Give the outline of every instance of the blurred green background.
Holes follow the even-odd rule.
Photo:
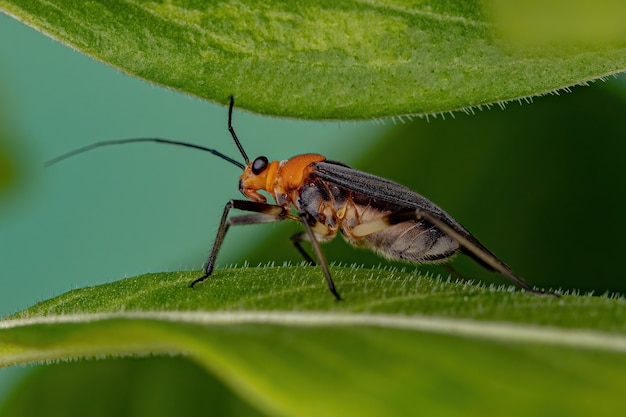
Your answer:
[[[574,289],[597,293],[626,292],[626,286],[620,260],[625,248],[626,222],[621,218],[626,197],[624,162],[626,155],[626,127],[623,122],[626,111],[624,76],[617,80],[576,89],[574,93],[535,99],[533,104],[510,103],[506,110],[494,109],[471,115],[462,114],[396,126],[360,159],[358,167],[406,185],[426,196],[449,212],[489,248],[529,282],[540,287]],[[325,250],[329,260],[345,264],[386,265],[391,264],[365,251],[358,251],[336,238]],[[467,257],[459,256],[451,264],[466,277],[486,282],[509,283],[500,276],[487,271]],[[280,261],[292,259],[293,253],[283,234],[268,249],[247,257],[253,264],[266,258]],[[418,270],[441,274],[441,268],[421,265]],[[284,225],[294,230],[297,225]],[[399,268],[407,264],[395,263]]]
[[[226,109],[138,81],[70,50],[0,14],[0,136],[0,161],[12,182],[0,196],[0,257],[1,271],[0,314],[5,315],[75,287],[87,286],[153,271],[201,268],[211,243],[224,202],[239,195],[236,186],[239,173],[233,166],[203,153],[163,146],[138,145],[103,149],[43,170],[44,161],[68,150],[103,139],[152,136],[178,139],[215,147],[228,154],[238,156],[226,129]],[[510,103],[505,111],[498,109],[406,123],[321,123],[271,119],[236,111],[234,125],[249,155],[265,154],[275,160],[306,152],[320,152],[360,169],[396,180],[427,196],[454,216],[529,282],[538,285],[601,292],[626,290],[620,261],[626,227],[621,215],[626,193],[622,163],[626,152],[626,90],[624,77],[562,95],[535,99],[533,104]],[[221,267],[233,262],[300,261],[286,238],[298,225],[261,225],[230,232],[219,261]],[[385,261],[366,252],[354,250],[338,240],[325,249],[329,260],[350,264],[387,265]],[[453,266],[469,278],[507,282],[460,258]],[[0,398],[6,394],[12,376],[21,369],[0,370]]]

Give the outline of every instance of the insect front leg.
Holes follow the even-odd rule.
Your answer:
[[[190,284],[191,289],[197,284],[205,280],[211,276],[215,265],[216,258],[226,233],[231,225],[238,225],[255,224],[278,221],[288,218],[292,218],[284,208],[280,206],[264,203],[245,200],[230,200],[225,206],[216,237],[211,251],[204,268],[204,274]],[[229,212],[232,208],[255,213],[246,215],[236,216],[229,219],[228,216]]]

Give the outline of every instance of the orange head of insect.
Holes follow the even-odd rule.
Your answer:
[[[266,202],[267,198],[257,191],[261,190],[272,193],[272,185],[274,182],[274,177],[278,168],[278,161],[269,162],[265,156],[259,156],[251,162],[247,163],[241,176],[239,182],[239,188],[242,194],[253,201],[258,202]]]
[[[315,162],[320,162],[325,160],[324,156],[317,154],[305,154],[298,155],[287,160],[269,162],[267,158],[263,156],[258,157],[251,162],[247,162],[243,172],[240,178],[239,187],[241,192],[247,197],[253,201],[258,202],[266,202],[266,197],[262,195],[257,191],[265,191],[273,197],[278,205],[283,206],[288,205],[289,200],[293,202],[299,190],[302,186],[305,180],[313,169],[311,164]]]

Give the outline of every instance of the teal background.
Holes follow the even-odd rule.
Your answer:
[[[149,144],[112,147],[92,152],[44,170],[44,161],[72,149],[101,140],[134,137],[160,137],[188,141],[216,148],[234,157],[240,157],[226,129],[227,109],[132,78],[68,48],[5,16],[0,14],[0,107],[13,135],[8,149],[17,163],[18,179],[8,194],[0,195],[0,315],[6,315],[71,289],[110,281],[147,272],[201,268],[210,248],[224,204],[228,199],[240,197],[237,187],[239,172],[237,168],[208,154],[181,148]],[[315,122],[268,118],[235,110],[234,128],[251,158],[262,153],[272,159],[284,159],[299,153],[318,152],[349,162],[359,157],[371,142],[390,127],[367,122]],[[273,226],[267,225],[258,233],[234,230],[225,244],[219,261],[222,266],[243,260],[237,254],[254,245],[254,238]],[[20,372],[15,368],[0,370],[0,398],[5,394],[8,376]]]

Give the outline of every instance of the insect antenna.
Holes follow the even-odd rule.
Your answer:
[[[91,144],[71,151],[56,157],[46,162],[44,167],[48,167],[76,155],[104,146],[143,142],[149,142],[187,147],[208,152],[236,166],[241,169],[245,169],[245,165],[226,155],[214,149],[185,142],[158,138],[129,138],[131,139],[111,140],[103,141]],[[232,114],[234,106],[234,98],[231,94],[228,116],[228,129],[246,163],[249,164],[249,159],[240,142],[236,134],[232,125]]]
[[[249,159],[240,142],[238,138],[232,125],[232,114],[234,106],[234,98],[231,94],[230,98],[230,102],[228,116],[228,129],[240,152],[244,159],[247,165],[249,163]]]
[[[51,166],[66,159],[85,152],[104,146],[143,142],[149,142],[187,147],[208,152],[238,167],[243,170],[246,167],[241,163],[230,157],[216,150],[202,146],[184,142],[157,138],[129,138],[131,139],[111,140],[103,141],[95,143],[79,148],[56,157],[46,162],[45,165],[47,167]]]

